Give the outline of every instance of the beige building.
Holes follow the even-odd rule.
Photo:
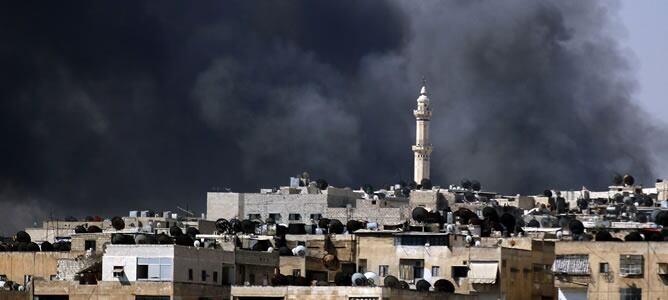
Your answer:
[[[561,241],[556,244],[556,258],[553,268],[556,286],[559,290],[560,299],[566,300],[589,299],[609,299],[632,300],[641,299],[664,300],[668,299],[668,245],[664,242],[593,242]]]
[[[232,300],[255,299],[309,300],[319,300],[323,299],[332,300],[378,300],[382,299],[403,300],[469,300],[478,299],[473,296],[467,295],[460,295],[432,292],[420,292],[413,290],[407,290],[378,287],[353,287],[331,286],[313,286],[309,287],[293,286],[267,287],[241,286],[233,286],[231,290]]]
[[[534,241],[527,238],[503,239],[484,238],[471,247],[465,236],[436,233],[422,233],[418,232],[402,233],[386,231],[358,231],[357,260],[358,272],[374,272],[382,279],[388,275],[392,275],[412,285],[422,278],[432,284],[441,279],[445,279],[454,284],[456,293],[475,296],[480,299],[553,299],[556,294],[550,269],[554,258],[554,242]]]

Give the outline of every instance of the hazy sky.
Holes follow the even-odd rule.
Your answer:
[[[637,65],[637,77],[639,89],[636,95],[638,102],[646,110],[666,124],[668,124],[667,118],[668,108],[668,68],[668,19],[666,15],[668,11],[668,1],[658,0],[643,0],[641,1],[625,1],[621,3],[620,16],[624,25],[627,29],[628,34],[626,43],[635,54]]]

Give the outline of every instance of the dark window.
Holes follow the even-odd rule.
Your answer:
[[[188,279],[192,281],[193,279],[193,271],[194,270],[190,269],[188,271]]]
[[[218,280],[218,272],[214,271],[213,274],[213,282],[217,282]]]
[[[432,274],[431,273],[432,277],[439,277],[440,275],[440,267],[438,266],[432,266],[432,272],[431,270]]]
[[[310,215],[310,219],[315,220],[320,220],[322,218],[322,214],[318,213],[316,214],[312,214]]]
[[[261,220],[261,214],[249,214],[248,217],[249,220]]]
[[[271,213],[269,214],[269,218],[270,218],[276,222],[280,222],[282,219],[282,217],[280,213]]]
[[[638,276],[643,274],[643,255],[620,255],[620,274],[627,276]]]
[[[224,285],[228,285],[232,284],[231,279],[232,278],[231,273],[233,269],[233,267],[229,266],[223,266],[222,275],[222,284]]]
[[[600,263],[599,264],[599,272],[602,273],[609,273],[609,264],[606,262],[602,262]]]
[[[296,221],[301,220],[301,216],[300,214],[292,213],[290,214],[289,215],[289,220],[294,221]]]
[[[455,278],[466,278],[468,275],[468,267],[464,266],[453,266],[452,269],[452,277]]]
[[[137,268],[137,279],[148,279],[148,265],[138,265]]]
[[[376,200],[372,200],[372,205],[376,205],[377,203],[377,201]]]
[[[359,260],[358,271],[360,273],[366,273],[367,267],[367,260],[365,259],[361,259]]]
[[[299,269],[293,269],[292,273],[293,277],[300,277],[301,275],[301,270]]]
[[[620,288],[620,300],[642,300],[642,289],[640,288]]]
[[[206,270],[202,270],[201,273],[201,281],[206,281],[207,275],[207,274]]]
[[[85,250],[89,250],[90,249],[94,252],[96,249],[96,241],[94,240],[85,240]]]
[[[388,275],[389,275],[389,265],[379,265],[379,270],[378,274],[380,277],[384,277]]]
[[[406,246],[424,246],[428,243],[431,246],[449,246],[449,239],[447,235],[435,235],[431,236],[427,235],[403,235],[398,237],[398,241],[399,245]]]

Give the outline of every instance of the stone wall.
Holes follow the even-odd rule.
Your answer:
[[[101,257],[97,256],[92,256],[88,257],[82,256],[74,258],[67,258],[59,259],[57,263],[57,276],[56,276],[58,280],[75,280],[76,273],[101,261]]]
[[[5,274],[9,280],[22,283],[24,279],[24,275],[31,275],[35,277],[49,278],[52,276],[56,276],[58,260],[65,258],[73,258],[77,256],[70,252],[0,252],[0,274]]]

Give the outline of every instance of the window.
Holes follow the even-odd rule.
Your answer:
[[[554,261],[552,270],[556,273],[560,274],[581,275],[587,275],[591,274],[589,265],[588,254],[570,254],[568,255],[557,255],[555,261]]]
[[[301,216],[300,214],[292,213],[290,214],[289,215],[289,220],[292,221],[297,221],[301,220]]]
[[[452,269],[452,277],[455,278],[466,278],[468,275],[468,270],[469,268],[465,266],[453,266]]]
[[[276,222],[277,223],[281,221],[282,219],[282,217],[280,213],[270,213],[269,215],[269,219],[270,218]]]
[[[95,250],[96,252],[96,241],[94,240],[85,240],[85,250],[89,250],[89,249],[94,252]]]
[[[668,275],[668,263],[658,263],[658,274],[661,275]]]
[[[400,259],[400,264],[399,275],[400,279],[411,283],[415,282],[416,279],[423,278],[424,265],[424,261],[420,259]]]
[[[384,277],[388,275],[389,275],[389,265],[379,265],[379,269],[378,274],[380,277]]]
[[[207,274],[206,270],[202,270],[201,273],[201,281],[206,281],[207,275]]]
[[[376,200],[372,200],[372,205],[376,205],[377,203],[377,201]]]
[[[223,266],[222,277],[222,284],[224,285],[228,285],[232,284],[233,272],[233,266],[228,266]]]
[[[293,277],[300,277],[301,275],[301,270],[299,269],[293,269],[292,272]]]
[[[139,257],[141,258],[137,258],[137,279],[154,280],[172,280],[172,270],[173,272],[172,258],[143,258]]]
[[[438,266],[432,266],[431,273],[432,277],[439,277],[440,275],[440,267]]]
[[[609,273],[609,264],[606,262],[603,262],[599,263],[599,273]]]
[[[448,235],[431,235],[433,236],[425,235],[402,235],[397,238],[396,243],[403,246],[424,246],[428,243],[431,246],[449,246],[449,239]]]
[[[214,271],[213,274],[213,282],[217,282],[218,280],[218,272]]]
[[[188,280],[192,281],[193,279],[193,271],[194,270],[190,269],[188,271]]]
[[[248,219],[251,220],[261,220],[261,214],[248,214]]]
[[[640,288],[620,288],[620,300],[641,300],[642,298],[642,289]]]
[[[314,220],[318,220],[322,219],[322,214],[318,213],[314,214],[310,214],[310,219]]]
[[[643,274],[643,255],[620,255],[620,274],[623,276],[635,276]]]
[[[366,273],[367,267],[367,260],[365,259],[361,259],[359,260],[358,271],[360,273]]]

